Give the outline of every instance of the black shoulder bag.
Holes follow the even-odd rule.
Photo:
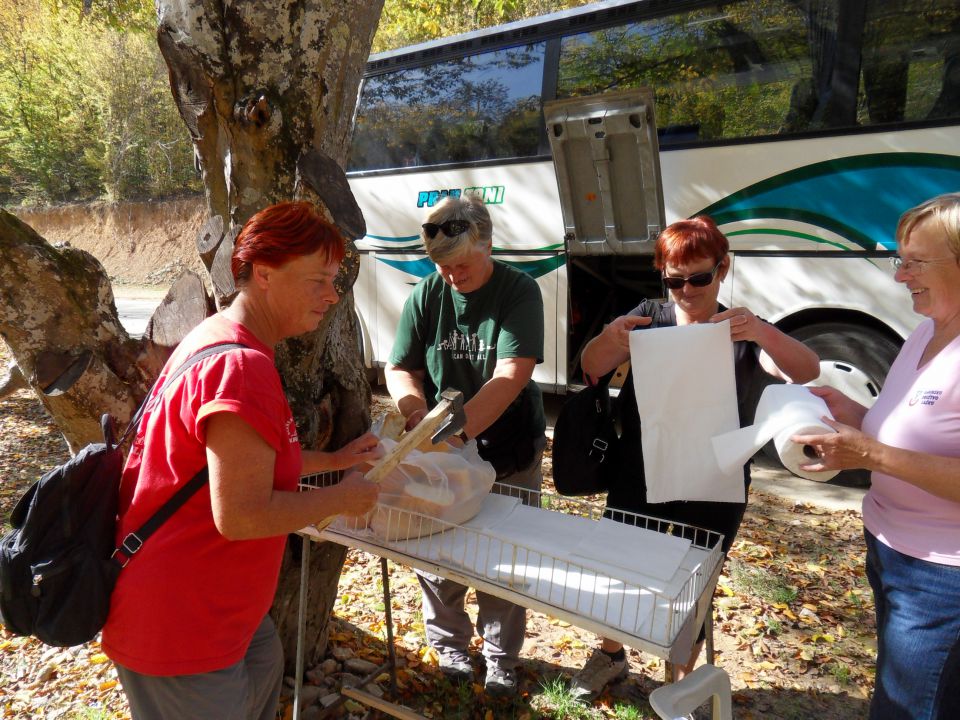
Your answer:
[[[553,481],[558,493],[568,496],[578,496],[598,494],[609,491],[612,475],[616,470],[619,438],[616,431],[615,401],[610,398],[608,385],[614,373],[610,373],[593,386],[589,386],[570,396],[565,402],[555,422],[552,452]]]
[[[105,623],[109,614],[110,598],[119,573],[152,534],[208,481],[207,467],[183,486],[138,529],[126,536],[119,547],[115,547],[119,488],[124,462],[122,446],[126,439],[135,434],[152,394],[151,389],[118,442],[114,442],[112,420],[108,414],[101,419],[105,442],[89,444],[66,463],[47,472],[24,493],[10,515],[12,530],[0,538],[0,618],[7,630],[18,635],[33,635],[46,644],[67,647],[93,640]],[[246,346],[225,342],[203,349],[186,360],[164,383],[156,399],[191,366],[210,355]]]

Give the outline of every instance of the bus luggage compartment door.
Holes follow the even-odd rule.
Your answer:
[[[654,242],[664,224],[664,206],[652,91],[648,87],[548,102],[544,110],[562,207],[567,252],[572,255],[631,255],[652,253]]]

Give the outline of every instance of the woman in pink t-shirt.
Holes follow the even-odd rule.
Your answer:
[[[126,464],[121,485],[118,540],[137,527],[182,486],[206,468],[210,481],[156,531],[120,573],[102,636],[102,648],[115,662],[134,720],[230,718],[272,720],[276,714],[283,669],[282,649],[268,611],[273,599],[287,534],[335,514],[359,515],[374,506],[378,488],[355,472],[333,487],[297,493],[300,475],[347,468],[378,456],[379,440],[369,432],[335,452],[301,451],[294,421],[274,361],[274,348],[281,340],[315,330],[338,296],[333,283],[344,251],[344,239],[307,203],[284,203],[264,209],[248,220],[236,239],[231,268],[239,292],[228,308],[204,321],[184,338],[160,375],[164,376],[202,348],[225,342],[245,346],[202,359],[175,381],[145,413]]]
[[[870,719],[953,718],[960,712],[960,381],[960,192],[938,196],[904,213],[897,227],[898,256],[892,258],[897,280],[909,289],[914,310],[927,318],[907,339],[888,375],[876,403],[868,410],[830,387],[813,390],[826,401],[837,422],[826,420],[836,434],[793,437],[796,442],[813,445],[821,457],[804,469],[815,470],[862,468],[872,470],[872,485],[863,502],[868,577],[875,595],[878,641],[876,685],[870,709]]]

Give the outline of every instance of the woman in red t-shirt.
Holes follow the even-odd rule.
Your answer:
[[[210,481],[156,531],[119,576],[102,639],[103,650],[114,660],[134,718],[274,718],[282,679],[283,659],[279,639],[268,613],[276,587],[286,534],[333,515],[360,515],[370,509],[377,499],[378,487],[356,473],[346,476],[340,484],[306,493],[296,492],[300,475],[344,468],[375,458],[381,452],[377,438],[368,433],[335,452],[301,451],[294,420],[274,363],[274,346],[284,339],[316,330],[330,306],[339,300],[334,283],[344,251],[343,237],[306,202],[274,205],[252,216],[237,238],[230,266],[239,292],[229,307],[202,322],[182,341],[160,375],[165,376],[198,350],[220,343],[239,343],[246,347],[205,357],[171,385],[145,414],[125,467],[121,489],[118,540],[144,522],[178,489],[206,467]]]

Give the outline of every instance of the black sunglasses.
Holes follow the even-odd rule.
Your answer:
[[[677,290],[682,288],[687,283],[694,287],[705,287],[711,284],[719,267],[722,262],[722,259],[712,270],[705,272],[697,273],[687,277],[682,277],[662,275],[662,281],[666,288],[673,290]]]
[[[466,220],[458,220],[450,219],[440,224],[432,223],[426,223],[422,224],[422,228],[428,239],[434,239],[439,231],[442,231],[446,237],[451,238],[458,236],[467,231],[470,227],[470,222]]]

